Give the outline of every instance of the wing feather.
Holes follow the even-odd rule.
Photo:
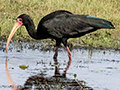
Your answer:
[[[88,15],[82,15],[68,14],[61,14],[59,15],[58,15],[55,17],[46,21],[43,23],[44,27],[48,28],[47,29],[47,32],[53,36],[58,37],[56,38],[69,37],[79,34],[80,34],[89,30],[93,29],[93,27],[92,27],[88,24],[86,20],[87,20],[86,17]]]

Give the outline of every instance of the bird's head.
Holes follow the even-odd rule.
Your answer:
[[[23,14],[17,17],[17,21],[14,26],[12,30],[11,29],[11,33],[10,33],[8,38],[7,41],[6,48],[6,52],[8,52],[8,46],[10,42],[10,41],[14,34],[17,30],[17,29],[23,25],[25,25],[29,22],[29,18],[31,17],[27,16],[29,15]]]

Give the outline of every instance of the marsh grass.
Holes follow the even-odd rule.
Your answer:
[[[120,3],[119,0],[0,0],[0,39],[6,40],[13,26],[16,21],[17,16],[24,13],[28,14],[33,20],[37,28],[37,26],[42,17],[53,11],[58,10],[67,10],[77,14],[86,14],[99,17],[106,19],[110,21],[115,25],[116,29],[106,30],[102,29],[86,35],[80,38],[73,39],[69,39],[69,43],[75,43],[84,44],[89,47],[90,46],[92,46],[96,48],[98,47],[111,48],[118,48],[120,45],[119,41],[120,39],[120,30],[119,32],[120,26],[120,6],[119,8]],[[12,40],[33,40],[28,34],[24,27],[21,27],[15,34]]]

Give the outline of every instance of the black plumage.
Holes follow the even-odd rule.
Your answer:
[[[82,36],[86,34],[94,31],[98,29],[104,28],[109,29],[114,29],[114,26],[111,24],[112,23],[104,19],[100,18],[87,15],[83,15],[73,14],[71,12],[63,10],[59,10],[57,11],[53,12],[49,14],[42,18],[38,25],[37,31],[36,29],[35,31],[35,27],[33,22],[29,16],[25,14],[20,15],[18,18],[22,18],[23,20],[23,25],[25,25],[26,29],[27,29],[29,34],[30,34],[30,36],[36,39],[41,39],[52,38],[56,40],[59,44],[56,45],[58,45],[62,42],[66,47],[67,43],[66,43],[68,38],[74,38]]]

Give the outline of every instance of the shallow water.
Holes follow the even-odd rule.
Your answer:
[[[92,49],[94,50],[82,49],[75,49],[71,51],[72,55],[72,61],[70,66],[67,72],[66,77],[68,79],[74,80],[74,74],[78,75],[77,76],[76,79],[79,81],[84,81],[86,86],[93,88],[93,90],[119,90],[120,88],[120,78],[119,80],[120,74],[120,51],[110,50],[99,50]],[[54,76],[55,72],[55,67],[53,58],[54,52],[55,51],[41,51],[40,47],[38,48],[30,48],[31,44],[32,43],[24,43],[18,44],[14,43],[10,44],[8,53],[6,55],[5,48],[5,44],[4,42],[0,42],[1,46],[0,47],[0,81],[1,79],[0,86],[0,90],[12,90],[6,74],[6,70],[5,66],[6,58],[7,56],[7,67],[9,71],[11,77],[16,86],[24,86],[25,82],[32,76],[43,74],[43,76],[48,77],[48,78]],[[58,57],[59,72],[62,74],[67,66],[69,59],[68,61],[67,52],[63,49],[59,49],[58,56]],[[27,69],[23,70],[18,66],[23,65],[29,66]],[[38,47],[39,44],[37,43],[35,47]]]

